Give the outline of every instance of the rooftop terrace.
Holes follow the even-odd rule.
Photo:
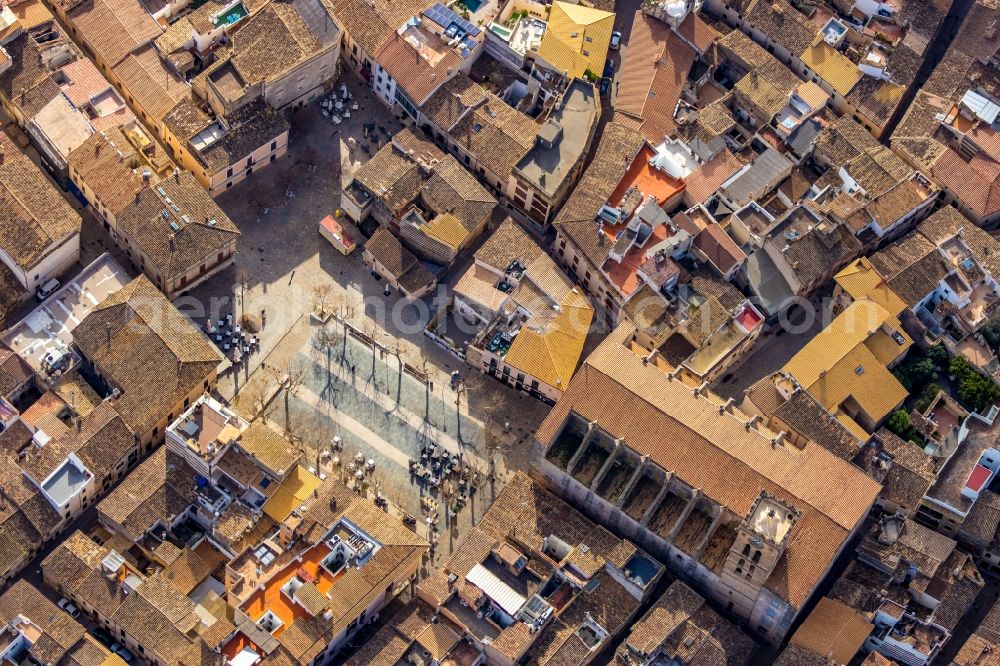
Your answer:
[[[597,115],[596,96],[594,86],[585,80],[575,79],[550,114],[548,121],[539,128],[539,133],[534,145],[514,168],[527,182],[550,198],[554,198],[564,185],[567,177],[582,157],[590,138]]]
[[[46,358],[51,352],[63,349],[69,349],[72,343],[72,332],[91,310],[111,294],[123,287],[130,279],[124,269],[108,254],[103,254],[3,335],[2,341],[25,360],[36,372],[46,372]]]

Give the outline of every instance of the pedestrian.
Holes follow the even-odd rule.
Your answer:
[[[261,315],[261,329],[263,330],[266,326],[266,310],[262,308]]]

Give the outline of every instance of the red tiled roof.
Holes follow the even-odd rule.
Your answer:
[[[395,33],[393,37],[384,43],[375,55],[375,59],[393,78],[415,104],[422,105],[438,87],[448,80],[461,62],[461,58],[449,48],[434,66],[429,63],[399,34]]]
[[[967,161],[952,149],[947,148],[933,165],[932,174],[936,178],[960,200],[980,216],[986,216],[1000,209],[1000,163],[980,154]]]
[[[695,205],[703,203],[713,195],[724,182],[743,166],[742,161],[734,154],[728,150],[724,150],[690,174],[686,181],[687,194]]]
[[[726,273],[733,267],[746,259],[746,255],[719,224],[711,224],[703,230],[695,237],[693,245],[707,256],[710,261],[722,272]]]
[[[649,141],[657,143],[676,128],[673,114],[683,86],[696,57],[696,52],[664,23],[645,14],[641,10],[636,12],[629,40],[629,47],[622,66],[615,104],[616,112],[642,120],[641,132]]]
[[[693,12],[690,12],[676,29],[677,33],[683,37],[703,53],[710,47],[713,42],[719,38],[719,33],[712,27],[703,21],[700,16]]]
[[[608,200],[615,205],[619,204],[627,191],[634,187],[640,191],[645,197],[655,196],[661,206],[677,194],[685,189],[685,183],[673,178],[662,171],[649,165],[649,160],[655,156],[655,151],[648,146],[644,146],[638,154]]]

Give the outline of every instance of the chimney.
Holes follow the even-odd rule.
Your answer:
[[[175,183],[180,184],[180,170],[175,167],[173,171],[174,178],[175,178]]]
[[[171,253],[175,251],[175,235],[174,233],[170,233],[168,237],[169,247],[169,249]]]
[[[113,327],[109,321],[105,326],[106,332],[106,337],[107,343],[110,348],[111,345],[112,335],[111,331]]]
[[[99,156],[100,154],[101,149],[101,145],[100,141],[99,141],[95,143],[95,156]]]
[[[82,431],[82,419],[78,415],[75,419],[75,423],[77,431],[78,432]]]

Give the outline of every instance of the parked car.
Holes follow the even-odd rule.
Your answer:
[[[617,50],[620,48],[622,37],[621,31],[613,31],[610,42],[610,50]]]
[[[75,619],[80,616],[80,612],[74,604],[65,598],[61,598],[57,603],[57,607]]]
[[[610,93],[610,89],[612,81],[610,77],[603,77],[600,81],[600,95],[604,98],[608,97]]]
[[[133,655],[128,649],[123,646],[120,646],[116,653],[123,660],[128,663],[131,663],[133,659]]]
[[[43,301],[53,294],[60,286],[60,282],[56,279],[52,278],[45,283],[36,291],[36,297],[39,302]]]
[[[613,58],[608,58],[605,65],[603,72],[603,76],[613,78],[614,74],[614,70],[615,62]]]
[[[114,644],[114,640],[110,633],[102,627],[96,627],[91,632],[94,637],[108,648]]]

